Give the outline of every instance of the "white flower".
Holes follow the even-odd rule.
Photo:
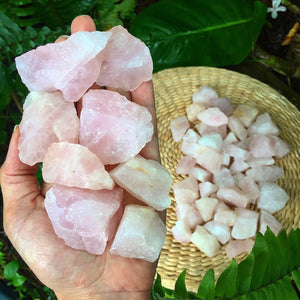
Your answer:
[[[280,6],[281,2],[281,0],[273,0],[272,3],[272,8],[267,8],[267,11],[268,13],[271,12],[271,16],[273,19],[277,18],[278,14],[277,12],[280,11],[284,12],[285,10],[286,12],[286,7],[284,6]]]

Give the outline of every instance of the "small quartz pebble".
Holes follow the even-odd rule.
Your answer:
[[[226,125],[222,125],[217,127],[207,125],[201,122],[201,123],[195,125],[195,127],[201,135],[205,135],[217,133],[221,135],[223,139],[226,136],[227,132]]]
[[[235,185],[235,183],[231,173],[228,168],[223,167],[219,172],[215,173],[213,177],[213,182],[219,187],[217,188],[230,187],[234,187]]]
[[[176,215],[178,219],[179,220],[183,220],[190,229],[194,229],[197,225],[201,224],[204,222],[202,217],[199,212],[196,206],[183,203],[179,203],[176,207]]]
[[[218,198],[232,205],[245,208],[247,205],[249,201],[245,192],[244,192],[237,187],[223,187],[218,190],[217,195]]]
[[[111,189],[114,187],[114,183],[108,172],[105,170],[103,165],[96,155],[89,151],[89,149],[84,146],[77,144],[73,144],[65,142],[58,143],[54,143],[49,147],[43,162],[42,174],[45,182],[52,183],[74,187],[85,188],[94,190],[107,189]]]
[[[218,199],[210,197],[203,197],[196,201],[195,202],[196,206],[200,213],[200,214],[205,222],[211,220],[213,216],[213,214],[216,208],[218,203]]]
[[[258,158],[272,157],[275,153],[274,143],[273,143],[271,137],[260,134],[257,134],[252,137],[249,144],[249,148],[250,152],[253,157]]]
[[[49,146],[53,143],[63,141],[74,143],[78,143],[79,125],[79,121],[74,104],[72,103],[67,103],[60,92],[47,93],[45,92],[30,92],[25,100],[23,116],[20,125],[20,136],[18,145],[19,151],[19,156],[21,161],[29,165],[33,165],[39,162],[42,162]]]
[[[92,84],[96,81],[99,75],[100,65],[94,58],[103,50],[112,34],[109,32],[101,32],[95,31],[93,32],[81,31],[73,34],[66,40],[59,43],[50,43],[44,46],[40,46],[16,58],[16,66],[22,80],[30,91],[37,91],[52,92],[59,90],[62,92],[66,101],[73,102],[78,101]]]
[[[200,145],[207,146],[213,148],[218,151],[220,151],[222,150],[223,140],[221,135],[217,133],[213,134],[210,134],[202,136],[198,141],[199,146]]]
[[[212,173],[216,173],[220,171],[223,159],[223,155],[218,151],[210,147],[200,145],[199,152],[198,150],[198,155],[196,156],[196,160],[198,164],[207,170]]]
[[[81,144],[87,147],[94,153],[95,153],[103,164],[114,164],[126,161],[136,156],[146,144],[151,140],[153,133],[152,117],[148,109],[133,102],[128,101],[126,97],[120,95],[119,93],[107,90],[91,90],[84,95],[82,103],[82,109],[80,117],[80,130],[79,139]]]
[[[126,29],[121,26],[115,26],[107,32],[112,33],[112,35],[103,51],[97,58],[97,59],[101,65],[101,71],[97,80],[97,84],[116,88],[120,88],[126,91],[134,91],[143,81],[147,81],[152,79],[153,64],[149,48],[139,39],[130,34]]]
[[[290,152],[290,148],[288,144],[280,138],[276,136],[272,136],[271,134],[270,138],[272,142],[274,149],[274,154],[276,158],[281,158],[288,154]]]
[[[274,183],[265,182],[261,182],[259,187],[261,192],[257,202],[258,206],[258,208],[263,209],[267,211],[272,214],[278,211],[284,207],[289,198],[289,197],[283,189],[276,184]]]
[[[282,168],[277,166],[256,166],[246,171],[246,175],[251,177],[256,181],[268,181],[272,182],[277,180],[281,177],[283,176],[284,172]]]
[[[201,103],[205,105],[206,106],[211,106],[213,100],[218,98],[218,95],[215,90],[207,86],[202,86],[199,90],[192,95],[193,102],[196,103]]]
[[[190,122],[193,122],[197,120],[197,116],[201,111],[205,110],[205,106],[201,103],[193,103],[186,108],[187,116],[187,117]]]
[[[191,231],[189,227],[184,220],[179,219],[178,222],[177,220],[174,227],[172,227],[172,233],[174,237],[178,242],[185,243],[189,243],[191,240]]]
[[[232,114],[234,116],[238,118],[247,128],[250,126],[257,116],[259,112],[258,109],[255,108],[251,106],[243,104],[239,104],[234,110]]]
[[[267,113],[260,115],[256,118],[256,120],[249,128],[249,133],[252,134],[256,134],[273,135],[277,135],[279,134],[279,130],[276,125],[275,125],[271,119],[270,115]]]
[[[208,197],[212,194],[218,191],[218,186],[210,182],[201,182],[200,184],[199,182],[199,186],[200,196],[203,197]]]
[[[229,259],[231,259],[242,253],[247,252],[249,253],[252,249],[254,245],[254,241],[251,239],[246,239],[244,240],[230,240],[225,249],[227,255]]]
[[[230,240],[231,236],[230,231],[230,227],[227,225],[223,223],[214,220],[207,222],[204,226],[204,227],[207,231],[215,236],[221,244],[225,244],[226,243]]]
[[[264,210],[261,210],[260,213],[260,226],[259,230],[263,235],[266,231],[268,226],[270,228],[273,233],[277,236],[280,231],[281,231],[282,227],[282,225],[277,221],[273,215],[268,212]]]
[[[158,259],[161,250],[165,241],[166,233],[166,227],[154,209],[150,207],[133,205],[127,205],[122,218],[110,250],[110,254],[116,254],[125,257],[143,259],[152,262]]]
[[[187,118],[185,117],[187,116],[179,116],[171,121],[171,130],[174,141],[179,142],[182,138],[189,127],[189,123]]]
[[[247,135],[247,131],[244,126],[242,122],[237,118],[234,116],[230,116],[228,119],[228,126],[231,131],[241,140],[242,140],[246,139]]]
[[[192,129],[188,129],[184,135],[183,134],[182,140],[187,142],[190,143],[199,143],[200,136],[193,130]]]
[[[211,101],[211,106],[219,108],[226,116],[228,116],[232,113],[233,109],[233,105],[231,103],[229,99],[225,98],[216,98]]]
[[[176,168],[176,173],[179,174],[188,174],[190,170],[194,167],[196,163],[196,159],[192,157],[188,156],[182,156],[179,161]]]
[[[192,233],[191,238],[191,242],[197,246],[203,253],[209,257],[212,257],[218,253],[220,249],[220,245],[216,237],[208,232],[203,226],[202,226],[197,225],[196,230]]]
[[[232,237],[236,239],[246,239],[255,236],[257,229],[259,215],[257,212],[249,210],[250,209],[240,208],[236,208],[237,216],[237,217],[232,229]]]
[[[205,124],[209,126],[216,127],[220,127],[218,126],[224,125],[228,123],[228,119],[226,115],[218,108],[214,107],[210,107],[205,110],[201,112],[197,115],[197,118]]]
[[[167,169],[156,161],[144,158],[139,155],[134,158],[124,163],[120,164],[109,173],[116,183],[138,199],[160,211],[166,209],[171,204],[171,200],[169,196],[169,192],[172,184],[172,179]]]
[[[233,226],[233,225],[235,222],[237,216],[237,212],[229,208],[224,202],[220,201],[219,200],[218,206],[217,204],[216,211],[214,216],[214,220],[218,222],[223,223],[229,226]]]
[[[121,216],[121,203],[123,194],[123,190],[117,187],[112,190],[105,190],[95,191],[84,189],[72,188],[58,185],[54,185],[46,194],[45,201],[45,207],[50,218],[55,232],[58,236],[64,240],[66,245],[70,246],[76,249],[85,250],[93,254],[101,255],[105,249],[107,241],[113,237]]]
[[[179,182],[173,184],[173,187],[175,199],[177,203],[191,203],[195,202],[195,200],[199,198],[199,191],[198,184],[197,180],[193,177],[188,177],[183,180]]]
[[[198,167],[192,167],[188,174],[196,178],[198,181],[203,182],[211,180],[212,176],[212,174],[202,168]]]

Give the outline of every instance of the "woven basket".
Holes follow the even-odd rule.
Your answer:
[[[300,114],[297,108],[275,90],[259,81],[245,75],[222,69],[206,67],[186,67],[164,70],[153,75],[156,104],[159,143],[162,164],[167,167],[176,183],[184,178],[175,173],[175,168],[182,154],[178,143],[173,142],[170,127],[170,121],[177,116],[184,115],[186,106],[192,103],[192,94],[198,90],[202,85],[206,85],[216,90],[221,97],[226,97],[232,100],[233,104],[244,103],[258,108],[261,113],[268,112],[280,130],[280,136],[291,146],[291,152],[281,160],[276,160],[276,164],[284,169],[284,176],[277,182],[288,194],[290,198],[286,206],[274,215],[287,231],[293,228],[300,227],[300,170],[299,166],[300,158]],[[157,270],[162,278],[162,283],[165,287],[173,289],[178,276],[185,268],[187,271],[186,284],[189,291],[196,291],[203,276],[210,268],[214,269],[216,277],[230,264],[230,260],[226,257],[224,245],[218,255],[212,258],[207,257],[196,248],[192,243],[188,244],[179,243],[173,239],[171,228],[176,223],[175,200],[171,191],[172,203],[167,212],[167,238],[161,254]],[[247,256],[243,254],[237,257],[238,262]]]

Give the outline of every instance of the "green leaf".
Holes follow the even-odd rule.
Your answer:
[[[292,276],[299,291],[300,289],[300,268],[298,268],[293,271],[292,272]]]
[[[100,0],[98,7],[98,16],[101,30],[106,30],[113,27],[113,26],[120,25],[124,26],[124,19],[128,22],[133,18],[136,4],[136,0],[126,0],[120,1],[104,0]]]
[[[11,79],[7,71],[7,69],[0,61],[0,111],[1,111],[6,108],[9,103],[10,103],[11,99],[12,88],[11,83]]]
[[[186,270],[184,270],[179,276],[175,284],[175,297],[180,297],[184,299],[188,298],[187,297],[187,291],[185,283],[186,274]]]
[[[12,280],[15,275],[17,272],[19,268],[19,264],[18,261],[10,261],[5,267],[4,265],[4,270],[3,274],[4,278],[8,280]]]
[[[15,287],[19,287],[23,285],[26,280],[26,277],[21,275],[17,273],[16,273],[13,278],[12,280],[13,284]]]
[[[216,296],[229,298],[234,296],[236,292],[237,288],[237,276],[238,266],[235,260],[236,259],[232,259],[231,264],[223,271],[218,280],[216,284],[216,288],[215,292]]]
[[[200,299],[213,300],[215,296],[215,284],[214,271],[211,269],[207,271],[207,272],[203,278],[199,286],[198,290],[197,295]]]
[[[246,58],[255,42],[265,21],[266,15],[266,7],[261,1],[241,0],[232,0],[228,1],[218,0],[203,1],[185,0],[162,0],[140,12],[133,21],[130,28],[130,32],[145,42],[150,49],[154,63],[154,71],[172,67],[197,65],[214,66],[222,66],[238,64]]]
[[[1,129],[0,130],[0,145],[6,145],[8,140],[8,136],[5,130]]]
[[[165,296],[165,292],[163,287],[162,286],[161,281],[161,277],[159,273],[157,273],[157,276],[152,288],[152,292],[153,296],[156,294],[158,294],[159,297],[163,297]],[[154,299],[156,298],[154,297],[153,297]]]
[[[247,258],[240,262],[238,266],[237,285],[237,289],[238,293],[243,294],[248,292],[251,284],[252,275],[254,263],[254,255],[252,251],[247,257]]]
[[[43,164],[41,163],[39,163],[38,168],[38,169],[35,175],[37,178],[37,180],[40,186],[42,186],[43,182],[42,171]]]

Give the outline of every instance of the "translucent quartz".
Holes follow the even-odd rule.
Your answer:
[[[158,259],[159,255],[164,243],[166,235],[166,227],[154,209],[150,207],[133,205],[127,205],[122,218],[113,242],[110,251],[111,253],[126,257],[142,259],[152,262]]]
[[[65,141],[72,143],[78,143],[79,121],[74,104],[65,102],[60,92],[47,93],[45,92],[30,92],[25,100],[23,116],[20,125],[20,135],[18,147],[20,160],[29,165],[33,165],[39,162],[42,162],[49,146],[54,142]]]
[[[111,189],[114,187],[114,183],[112,179],[106,171],[103,165],[97,157],[96,155],[91,152],[85,147],[81,145],[62,142],[60,143],[53,143],[48,149],[43,164],[42,173],[43,177],[46,182],[64,185],[72,187],[86,188],[94,190],[107,189]]]
[[[140,156],[138,156],[124,163],[119,165],[110,172],[111,176],[118,185],[122,187],[136,198],[153,207],[158,210],[164,210],[171,204],[171,200],[169,194],[172,182],[172,178],[166,168],[154,160],[146,159]]]
[[[87,147],[94,153],[95,153],[103,164],[114,164],[126,161],[136,156],[146,144],[151,140],[153,133],[152,117],[148,109],[144,107],[127,100],[128,99],[116,92],[105,90],[91,90],[83,96],[82,109],[80,119],[80,130],[79,139],[81,144]]]
[[[103,52],[97,58],[101,65],[101,69],[99,77],[97,80],[97,84],[116,88],[120,88],[127,91],[134,91],[143,81],[147,81],[152,79],[153,64],[150,52],[147,46],[140,40],[132,35],[124,28],[120,26],[116,26],[111,29],[112,36],[108,42]]]
[[[64,240],[66,245],[76,249],[85,250],[93,254],[102,254],[105,249],[107,241],[113,238],[115,232],[118,224],[121,218],[122,209],[121,205],[123,190],[117,187],[112,190],[107,190],[95,191],[84,189],[72,188],[58,185],[54,185],[46,194],[45,203],[45,207],[54,229],[57,235]]]
[[[37,47],[37,49],[32,50],[16,58],[16,66],[22,80],[30,91],[41,91],[52,92],[58,90],[62,91],[66,101],[74,102],[79,100],[87,90],[96,80],[99,75],[100,67],[101,63],[94,59],[104,48],[112,34],[109,32],[84,32],[80,31],[71,35],[67,40],[59,43],[50,43],[44,46]]]

